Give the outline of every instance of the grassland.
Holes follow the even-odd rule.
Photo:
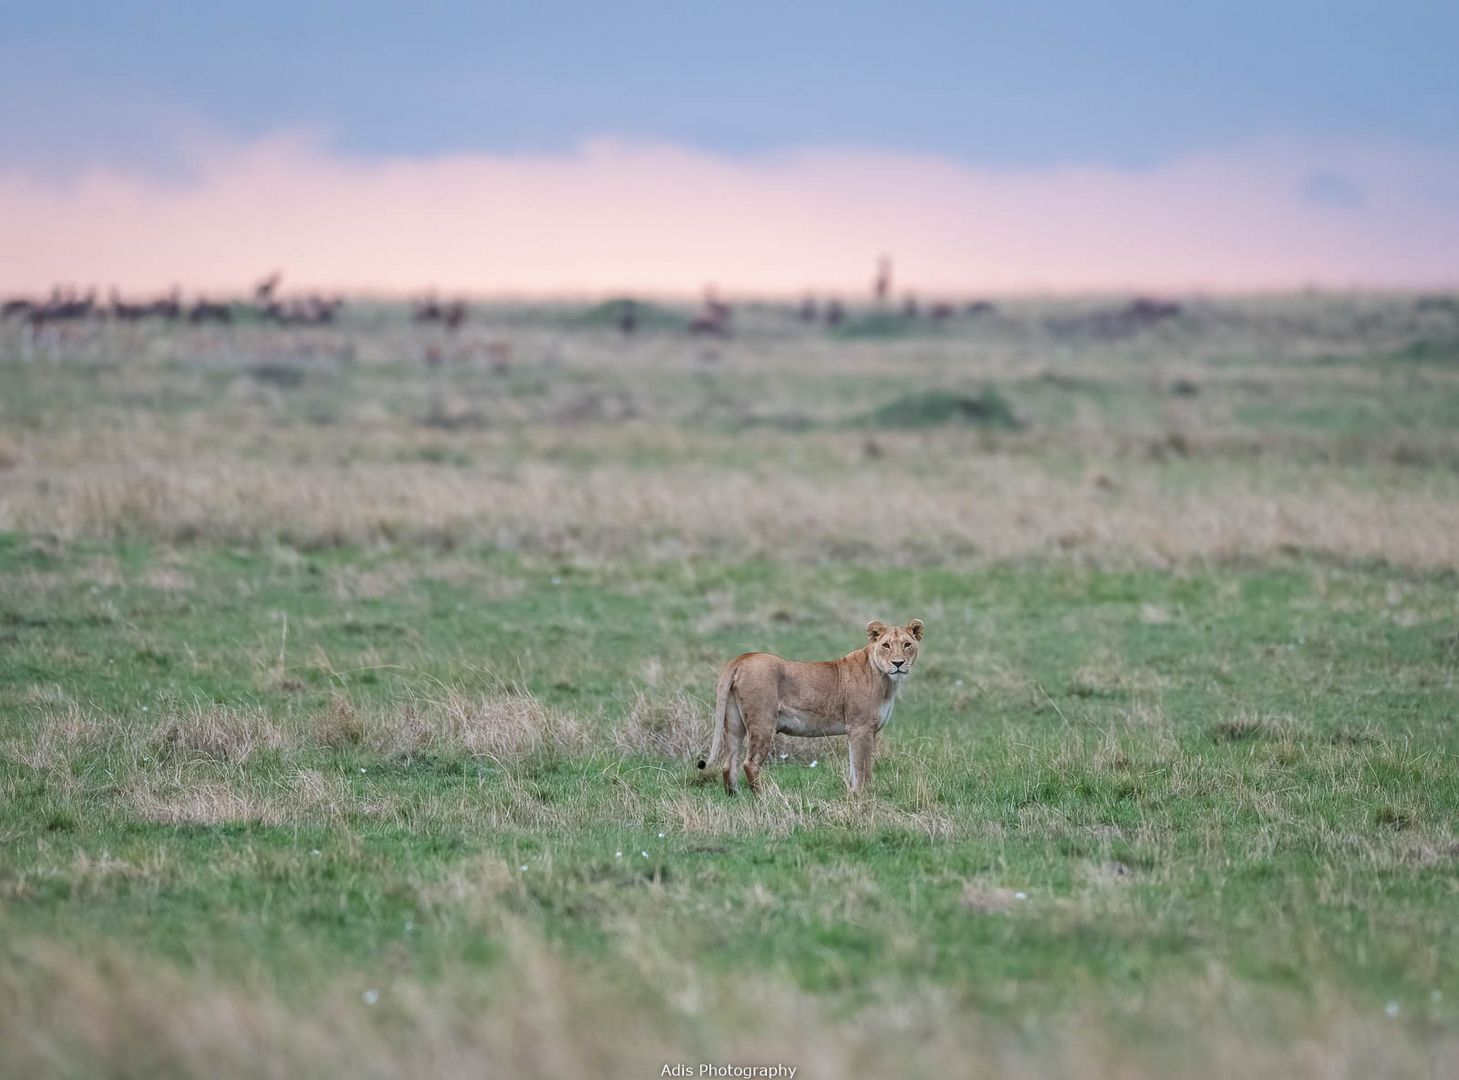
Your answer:
[[[742,310],[733,340],[696,342],[664,318],[630,342],[575,308],[483,309],[456,338],[409,325],[400,309],[357,305],[338,328],[95,326],[0,331],[0,1074],[658,1076],[666,1061],[787,1062],[806,1075],[1447,1075],[1459,1061],[1459,306],[1401,296],[1297,296],[1188,304],[1182,316],[1127,335],[1080,330],[1085,305],[1024,303],[938,328],[889,320],[829,336],[769,307]],[[733,800],[693,776],[717,665],[748,648],[824,658],[854,649],[868,618],[927,620],[924,654],[880,750],[872,794],[850,798],[837,739],[779,745],[764,796]]]

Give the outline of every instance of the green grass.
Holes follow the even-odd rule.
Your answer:
[[[672,515],[606,539],[589,509],[546,506],[539,530],[420,532],[347,521],[307,543],[210,519],[177,535],[154,527],[168,507],[47,504],[111,448],[146,469],[179,448],[332,481],[358,466],[408,464],[392,484],[612,462],[626,498],[689,462],[771,483],[787,467],[832,486],[871,475],[877,486],[955,485],[967,458],[997,450],[1000,469],[1034,459],[1052,475],[1182,497],[1229,475],[1282,510],[1316,477],[1340,496],[1334,516],[1380,507],[1387,487],[1448,499],[1447,399],[1389,380],[1367,410],[1320,423],[1302,412],[1354,397],[1342,374],[1261,413],[1208,364],[1177,405],[1193,448],[1150,463],[1143,445],[1168,398],[1129,357],[1048,380],[1010,360],[979,401],[1031,419],[1003,445],[963,440],[938,390],[956,372],[948,358],[851,354],[849,386],[753,366],[709,375],[727,395],[768,389],[780,411],[879,417],[875,457],[840,423],[771,431],[762,414],[697,421],[678,355],[623,358],[629,372],[460,369],[435,377],[393,360],[280,378],[142,367],[125,379],[81,365],[3,367],[6,416],[33,421],[0,455],[0,495],[13,500],[0,541],[0,1071],[115,1072],[600,1072],[648,1076],[667,1060],[791,1060],[813,1075],[972,1071],[1197,1072],[1440,1072],[1454,1059],[1459,995],[1459,567],[1399,543],[1426,522],[1394,519],[1377,550],[1301,544],[1153,558],[1060,543],[997,559],[910,525],[831,558],[798,541],[794,505],[785,509],[785,547],[741,552],[698,540]],[[926,620],[924,653],[879,747],[871,793],[853,800],[838,739],[778,745],[764,796],[731,798],[693,775],[718,665],[746,649],[823,659],[855,649],[870,617]],[[546,404],[513,413],[489,388],[534,376],[548,398],[570,387],[629,386],[639,416],[567,429]],[[481,398],[482,428],[422,429],[432,377]],[[1430,432],[1443,454],[1385,473],[1397,416]],[[1113,409],[1129,442],[1081,442],[1089,409]],[[1261,456],[1231,446],[1232,423],[1271,437]],[[1352,461],[1290,437],[1339,431]],[[323,424],[304,396],[344,418]],[[1323,1046],[1317,1066],[1290,1050]]]
[[[689,320],[679,313],[665,306],[641,300],[630,301],[625,298],[615,298],[596,305],[575,317],[575,324],[583,328],[618,330],[624,309],[624,303],[634,302],[636,328],[643,331],[683,331],[687,326]]]
[[[3,700],[14,740],[29,742],[55,698],[72,700],[145,738],[140,758],[103,744],[71,754],[60,776],[8,761],[1,776],[12,793],[0,818],[8,926],[14,936],[96,935],[192,964],[252,966],[280,982],[356,966],[364,979],[407,919],[431,927],[412,888],[483,852],[528,868],[513,911],[589,962],[611,960],[609,918],[655,918],[663,946],[729,972],[753,962],[814,991],[855,996],[864,964],[893,982],[943,981],[981,1004],[1020,1009],[1066,1006],[1093,988],[1122,995],[1220,963],[1263,985],[1335,980],[1373,1003],[1459,993],[1451,824],[1456,814],[1453,580],[1415,582],[1385,571],[1215,570],[1184,577],[1035,566],[901,572],[893,590],[873,567],[796,570],[761,564],[697,566],[668,577],[649,567],[574,574],[485,551],[464,557],[465,581],[433,580],[429,560],[343,551],[298,559],[200,551],[165,560],[181,589],[146,585],[159,553],[138,547],[42,551],[14,536],[5,541]],[[673,819],[672,801],[723,802],[717,788],[692,786],[688,762],[609,752],[528,758],[521,766],[528,795],[508,790],[500,765],[462,753],[402,758],[304,743],[234,764],[187,759],[185,769],[264,792],[305,768],[341,783],[343,815],[288,824],[150,825],[115,794],[132,773],[175,768],[148,733],[179,709],[225,702],[305,727],[338,699],[395,710],[444,686],[485,693],[505,682],[612,729],[657,664],[661,681],[707,696],[716,660],[759,645],[797,656],[833,655],[856,642],[827,612],[854,602],[873,614],[930,613],[926,657],[885,742],[873,799],[906,817],[863,830],[808,824],[769,839],[737,827],[707,851]],[[781,794],[810,808],[845,800],[841,752],[774,768]],[[473,804],[517,814],[519,797],[562,817],[561,827],[472,827]],[[1028,909],[980,916],[962,902],[968,880],[1026,891]],[[78,887],[74,859],[106,854],[133,866],[165,869]],[[381,595],[341,601],[329,582],[345,566],[392,576]],[[436,971],[459,943],[425,933],[408,945],[413,965]],[[734,616],[704,632],[699,590],[729,593]],[[839,914],[848,876],[867,892],[863,920]],[[737,902],[753,887],[782,899],[766,912]],[[677,902],[634,888],[660,876]],[[605,878],[618,883],[609,902],[593,901]],[[36,572],[60,581],[42,592],[27,582]],[[229,933],[213,940],[208,929],[226,912]],[[381,822],[363,807],[373,801],[390,808]],[[453,962],[493,963],[492,949]],[[460,800],[459,815],[432,808]]]
[[[937,334],[942,328],[927,318],[921,319],[898,312],[868,312],[844,321],[832,329],[833,337],[849,341],[886,341],[907,338],[925,337]]]

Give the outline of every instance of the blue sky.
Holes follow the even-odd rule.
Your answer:
[[[1011,0],[972,3],[662,2],[480,4],[213,2],[10,4],[0,30],[0,291],[82,281],[149,291],[176,283],[226,295],[278,266],[299,286],[412,292],[428,285],[481,293],[697,293],[706,284],[769,294],[862,291],[877,254],[894,253],[905,288],[951,297],[991,292],[1459,286],[1459,2],[1354,3],[1347,0],[1057,3]]]
[[[0,166],[53,169],[107,162],[167,172],[183,139],[197,134],[247,140],[285,129],[307,129],[337,152],[359,157],[567,151],[598,135],[669,142],[725,155],[759,155],[811,146],[871,148],[936,155],[979,166],[1018,167],[1095,164],[1144,169],[1181,155],[1264,136],[1398,140],[1438,148],[1459,148],[1459,3],[1236,2],[1202,5],[1176,3],[815,3],[301,4],[256,0],[250,3],[131,4],[111,2],[9,5],[0,42]]]

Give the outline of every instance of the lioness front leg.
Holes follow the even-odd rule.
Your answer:
[[[853,794],[858,794],[871,779],[872,771],[872,762],[877,733],[874,724],[866,724],[853,729],[850,735],[849,755],[850,763],[850,786]]]

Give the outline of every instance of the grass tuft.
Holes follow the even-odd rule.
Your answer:
[[[976,396],[940,390],[931,390],[902,396],[866,414],[863,422],[877,427],[914,429],[951,424],[963,424],[993,429],[1017,430],[1023,426],[1007,400],[994,387],[985,387]]]

